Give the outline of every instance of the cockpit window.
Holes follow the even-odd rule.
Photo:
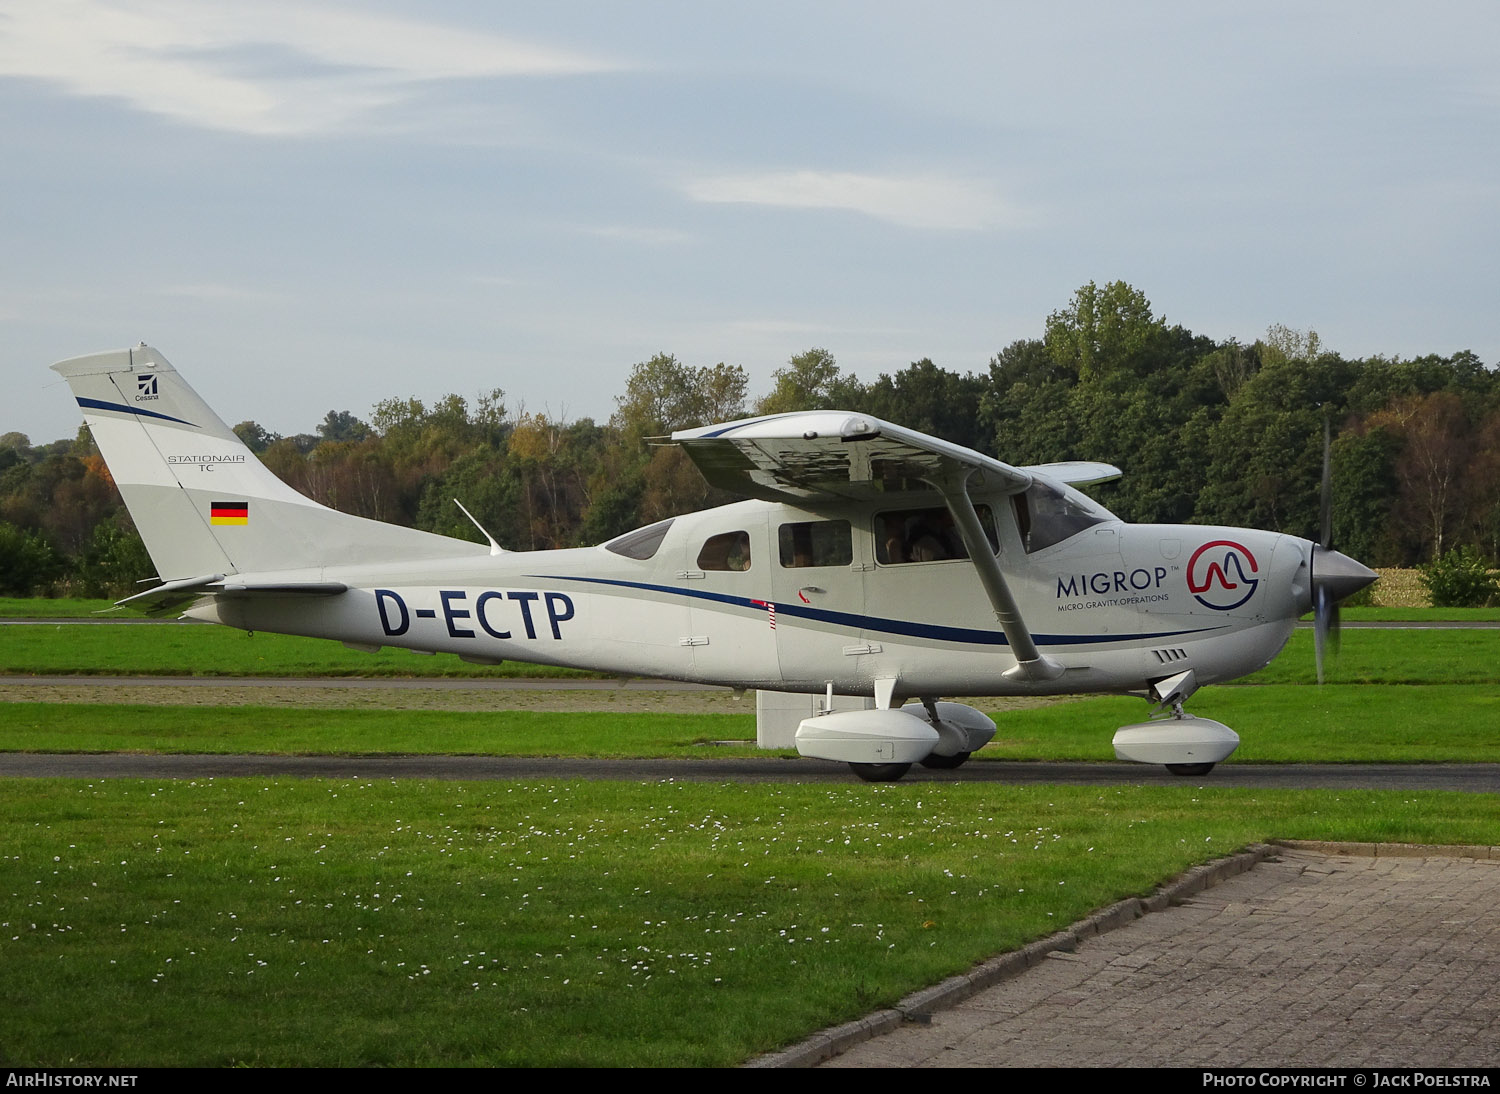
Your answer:
[[[751,564],[751,552],[749,534],[743,530],[715,535],[706,541],[697,558],[697,566],[704,571],[744,571],[749,569]]]
[[[604,544],[604,547],[614,553],[637,560],[647,560],[652,558],[658,549],[672,524],[674,517],[669,519],[626,533]]]
[[[946,506],[883,512],[877,514],[875,525],[877,562],[884,564],[937,561],[969,558],[960,530]],[[992,551],[999,550],[993,516],[988,506],[977,506],[976,512]]]
[[[1033,553],[1061,542],[1092,526],[1113,519],[1107,511],[1075,491],[1065,492],[1048,483],[1038,480],[1024,493],[1013,496],[1019,530],[1026,552]]]
[[[830,566],[849,566],[852,562],[852,543],[850,522],[846,520],[828,520],[780,524],[778,531],[778,544],[781,567],[792,568]]]

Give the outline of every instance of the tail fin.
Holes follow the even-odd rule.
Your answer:
[[[487,553],[486,546],[336,512],[297,493],[270,472],[155,350],[144,346],[75,358],[51,366],[67,380],[163,581],[199,576],[303,570],[335,565],[463,557]]]

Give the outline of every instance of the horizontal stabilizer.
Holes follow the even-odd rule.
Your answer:
[[[225,581],[225,575],[217,574],[172,581],[120,601],[114,606],[134,608],[152,616],[168,614],[207,595],[220,596],[239,599],[248,598],[300,596],[329,596],[346,592],[348,587],[341,582],[304,582],[248,583],[232,579]]]

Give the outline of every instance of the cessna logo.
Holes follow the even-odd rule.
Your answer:
[[[1233,610],[1245,604],[1253,595],[1259,583],[1257,562],[1248,548],[1234,541],[1218,540],[1204,544],[1193,553],[1187,567],[1188,588],[1198,602],[1211,609],[1222,611]]]
[[[135,401],[142,401],[155,400],[159,398],[158,389],[158,377],[154,374],[138,374],[136,379],[137,383],[137,393],[135,397]]]

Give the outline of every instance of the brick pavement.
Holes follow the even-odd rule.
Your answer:
[[[991,976],[1004,978],[954,1006],[937,1009],[937,1000],[971,991],[958,980],[902,1002],[907,1014],[931,1010],[930,1024],[907,1021],[890,1011],[865,1021],[866,1028],[896,1027],[820,1064],[825,1067],[1296,1066],[1478,1067],[1500,1063],[1500,849],[1428,849],[1383,846],[1352,848],[1277,847],[1256,867],[1200,891],[1156,900],[1165,910],[1140,917],[1136,907],[1117,908],[1115,919],[1128,925],[1076,941],[1061,939]],[[817,1038],[793,1051],[755,1062],[760,1066],[805,1066],[828,1052]]]

